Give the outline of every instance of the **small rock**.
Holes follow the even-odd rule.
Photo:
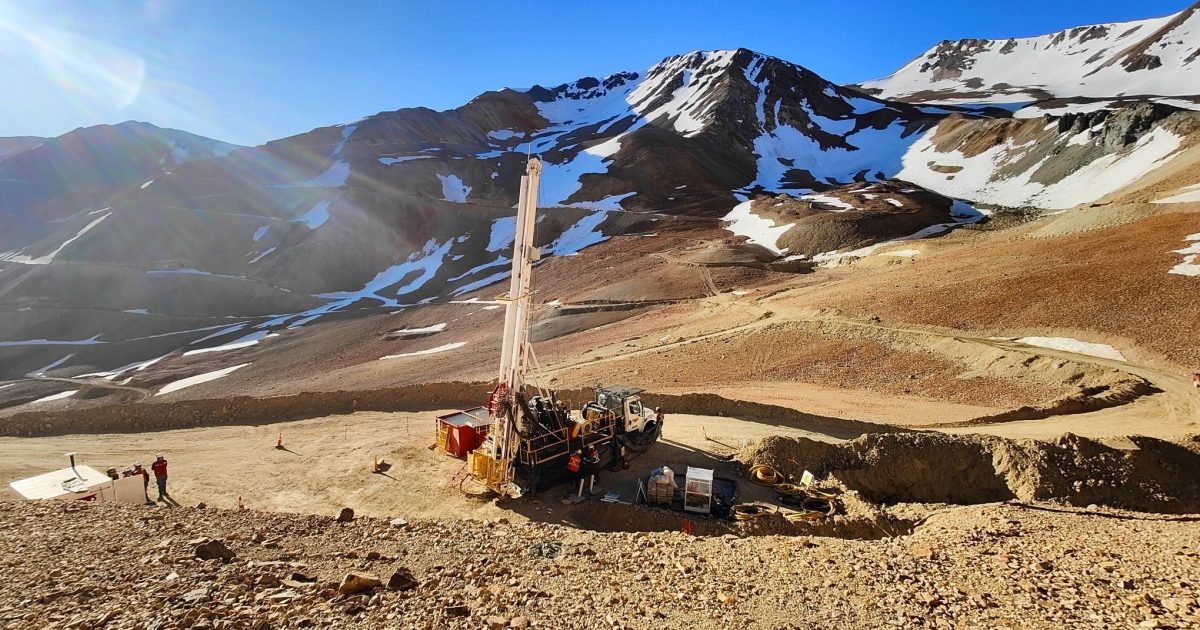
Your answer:
[[[195,557],[202,560],[211,560],[215,559],[228,560],[232,559],[236,556],[232,551],[227,548],[224,543],[218,540],[210,539],[205,539],[204,541],[197,543],[194,552]]]
[[[342,594],[346,595],[359,593],[371,590],[382,586],[381,580],[377,577],[369,574],[358,572],[350,572],[345,575],[338,586],[338,591]]]
[[[407,568],[400,568],[393,573],[389,580],[387,585],[388,589],[399,591],[407,591],[415,588],[421,584]]]
[[[449,616],[459,616],[464,617],[470,615],[470,610],[466,605],[458,604],[447,604],[443,609],[444,613]]]
[[[485,622],[487,627],[494,630],[498,630],[509,626],[509,620],[504,617],[496,615],[486,617]]]
[[[336,518],[337,522],[349,522],[354,519],[355,513],[353,509],[346,507],[340,510]]]
[[[270,574],[264,574],[259,576],[256,581],[256,585],[268,588],[278,587],[282,582],[274,575]]]
[[[401,518],[396,518],[389,522],[390,526],[394,528],[405,528],[408,524],[408,520]]]
[[[529,625],[529,621],[527,617],[523,616],[517,616],[510,619],[509,626],[512,628],[527,628]]]

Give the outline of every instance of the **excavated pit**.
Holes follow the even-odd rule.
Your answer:
[[[562,524],[595,532],[627,532],[689,531],[695,536],[720,536],[733,534],[737,536],[802,535],[868,540],[876,540],[911,533],[921,519],[911,515],[899,516],[873,506],[851,505],[843,507],[844,514],[812,522],[791,522],[781,513],[770,514],[753,520],[740,522],[640,505],[625,505],[596,502],[584,502],[572,507],[562,518]],[[685,520],[689,529],[684,529]]]
[[[1200,488],[1196,483],[1196,471],[1200,469],[1200,436],[1189,435],[1178,443],[1142,436],[1123,438],[1128,443],[1116,446],[1066,433],[1053,443],[1034,440],[1015,440],[983,435],[958,436],[938,433],[868,434],[837,445],[801,438],[769,437],[741,451],[739,460],[747,464],[769,464],[785,475],[797,478],[807,469],[820,478],[827,477],[870,502],[885,505],[901,503],[974,504],[1013,500],[1058,502],[1076,506],[1098,505],[1152,513],[1181,514],[1200,512]]]

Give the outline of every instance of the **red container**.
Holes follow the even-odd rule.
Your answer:
[[[491,425],[491,420],[488,416],[485,408],[481,406],[476,408],[436,417],[437,446],[440,450],[457,457],[466,457],[467,453],[479,447],[482,443]]]

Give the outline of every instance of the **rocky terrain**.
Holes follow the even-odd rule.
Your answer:
[[[951,509],[932,515],[909,536],[872,541],[803,536],[756,536],[753,531],[700,538],[676,532],[599,534],[560,526],[532,523],[359,518],[344,523],[335,518],[190,507],[172,509],[50,503],[4,503],[0,505],[0,538],[5,576],[0,592],[0,621],[10,628],[298,628],[302,627],[493,628],[712,628],[886,627],[1194,627],[1200,624],[1200,556],[1193,519],[1098,510],[1076,511],[1041,505],[1001,504]]]
[[[1199,397],[1190,377],[1200,366],[1200,104],[1196,92],[1198,10],[1195,6],[1170,17],[1081,27],[1037,38],[943,42],[887,79],[841,87],[802,66],[744,49],[682,53],[641,70],[482,94],[456,109],[387,111],[248,148],[137,122],[75,130],[58,138],[0,138],[0,478],[7,482],[62,467],[67,450],[101,470],[168,453],[177,507],[0,501],[0,626],[16,628],[467,628],[1200,627]],[[603,473],[600,484],[629,497],[654,466],[699,466],[742,480],[751,464],[767,464],[793,480],[809,470],[836,496],[837,516],[811,522],[779,510],[749,521],[684,520],[675,512],[589,501],[564,505],[558,489],[499,504],[471,491],[463,462],[433,449],[433,416],[483,404],[495,376],[518,183],[528,154],[543,159],[531,332],[539,368],[528,377],[579,409],[597,383],[643,386],[644,403],[667,410],[661,440],[626,470]],[[775,502],[773,490],[747,481],[738,486],[741,501]]]

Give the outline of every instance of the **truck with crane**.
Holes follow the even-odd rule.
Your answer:
[[[498,379],[484,406],[490,423],[481,444],[467,454],[467,467],[471,476],[501,496],[516,497],[552,482],[567,473],[567,463],[572,453],[592,447],[601,453],[613,454],[624,448],[639,451],[647,450],[661,434],[661,427],[655,416],[644,409],[640,399],[641,390],[628,387],[597,387],[595,399],[583,405],[577,414],[551,392],[544,389],[537,383],[538,362],[529,338],[532,267],[541,255],[534,243],[537,204],[542,165],[539,159],[531,157],[521,180],[509,291],[500,300],[506,304]]]

